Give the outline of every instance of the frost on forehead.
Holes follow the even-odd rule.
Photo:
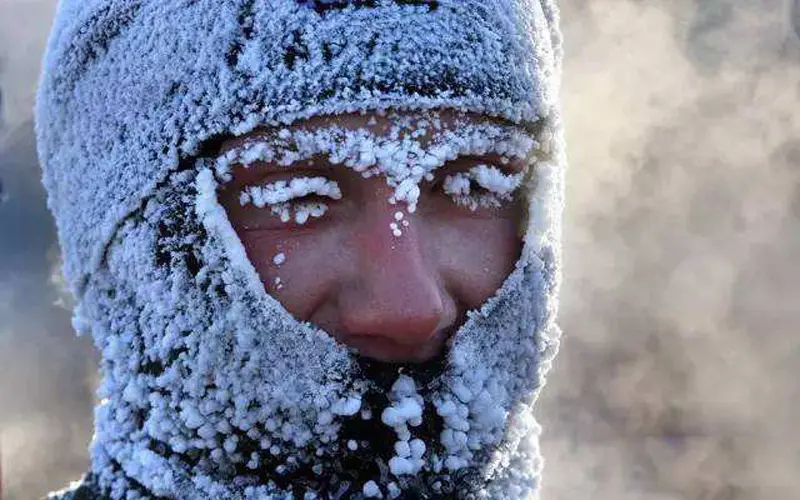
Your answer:
[[[394,190],[388,202],[405,204],[409,212],[414,212],[419,201],[421,181],[433,179],[433,171],[460,156],[498,155],[504,164],[511,160],[530,160],[537,143],[530,133],[518,126],[471,120],[461,117],[451,120],[444,120],[435,112],[424,116],[390,115],[391,121],[386,130],[376,130],[374,121],[368,122],[367,127],[346,127],[335,123],[314,127],[300,125],[263,134],[247,139],[240,145],[225,152],[216,159],[216,173],[221,181],[231,180],[230,169],[235,165],[249,166],[257,162],[271,163],[286,167],[318,155],[326,155],[331,164],[343,165],[359,173],[366,178],[381,174]],[[475,177],[485,189],[503,194],[503,177],[509,178],[504,183],[514,183],[515,176],[506,176],[498,171],[493,175],[482,174]]]

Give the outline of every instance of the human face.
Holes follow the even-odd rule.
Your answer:
[[[448,340],[465,319],[467,311],[479,308],[500,286],[519,258],[524,203],[517,192],[506,195],[500,203],[468,206],[457,203],[446,183],[447,177],[466,173],[478,165],[492,165],[508,176],[521,178],[527,162],[522,158],[502,158],[498,154],[488,153],[477,156],[460,156],[446,162],[421,183],[415,210],[396,201],[396,190],[385,173],[366,178],[360,173],[320,155],[285,166],[265,161],[232,165],[231,180],[220,188],[219,199],[267,291],[297,319],[313,323],[365,357],[388,363],[421,363],[442,355]],[[250,187],[270,185],[302,178],[322,178],[327,187],[321,190],[303,191],[291,203],[322,203],[326,207],[300,219],[263,205],[260,209],[240,196]],[[299,129],[316,130],[335,125],[346,131],[366,130],[378,136],[388,136],[399,118],[412,118],[412,124],[432,117],[419,114],[366,114],[316,118],[296,123],[281,133],[287,135]],[[436,142],[437,136],[461,126],[487,124],[509,127],[484,117],[446,112],[436,113],[442,128],[427,127],[413,135],[413,130],[403,130],[424,146]],[[223,143],[222,153],[263,139],[275,131],[262,129]],[[483,187],[473,186],[474,193]]]

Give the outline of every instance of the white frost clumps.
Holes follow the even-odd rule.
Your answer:
[[[331,412],[336,415],[345,416],[350,416],[354,415],[360,411],[362,403],[361,397],[358,395],[353,395],[339,399],[331,408]]]
[[[342,195],[337,182],[321,177],[297,177],[288,181],[279,181],[260,186],[248,186],[241,192],[239,200],[241,205],[244,206],[251,203],[258,208],[269,206],[274,214],[280,216],[282,222],[289,222],[293,217],[296,223],[302,225],[310,218],[320,218],[327,212],[328,206],[322,202],[292,203],[292,200],[299,200],[311,195],[325,197],[335,200],[341,199]]]
[[[395,237],[399,237],[403,235],[402,231],[397,223],[393,222],[389,224],[389,227]]]
[[[422,480],[453,477],[452,471],[497,473],[496,498],[522,498],[512,494],[521,485],[533,489],[539,469],[532,418],[527,420],[528,396],[540,381],[536,371],[551,359],[555,342],[547,341],[549,288],[542,276],[552,268],[525,263],[512,272],[504,287],[455,334],[440,387],[423,396],[412,378],[400,374],[389,392],[389,406],[371,409],[363,402],[365,381],[350,371],[352,355],[332,338],[293,319],[276,301],[270,300],[215,196],[217,185],[209,169],[189,181],[196,197],[179,205],[158,196],[146,204],[144,219],[127,224],[109,250],[108,269],[98,276],[82,306],[89,309],[96,343],[103,353],[104,375],[101,397],[108,398],[98,409],[93,470],[112,491],[111,498],[124,498],[128,476],[156,493],[181,498],[230,498],[233,484],[174,459],[169,462],[140,451],[157,441],[176,454],[194,453],[211,472],[226,464],[285,476],[305,465],[322,477],[343,450],[361,454],[360,437],[340,435],[341,425],[349,418],[369,418],[371,411],[398,436],[387,456],[378,457],[387,464],[385,477],[373,478],[383,498],[395,498]],[[194,212],[210,235],[208,240],[180,239],[179,253],[186,243],[201,256],[202,268],[192,277],[177,263],[167,273],[153,261],[160,227],[170,214]],[[445,424],[441,435],[419,439],[426,408],[435,410]],[[255,485],[245,498],[282,498],[276,484]],[[347,494],[363,494],[363,484],[353,483]],[[114,468],[110,459],[126,465],[123,473]],[[136,415],[147,415],[139,428]],[[405,221],[391,211],[390,219]],[[276,266],[284,260],[277,254]]]
[[[363,489],[362,487],[362,492],[366,498],[382,498],[381,492],[378,486],[374,481],[370,480],[364,484]]]
[[[294,219],[297,224],[302,225],[311,218],[321,218],[328,210],[328,206],[320,202],[315,203],[301,203],[294,207]],[[285,207],[281,209],[280,214],[279,214],[283,222],[287,221],[289,209]]]
[[[435,493],[460,474],[497,478],[492,487],[499,493],[488,498],[518,498],[517,487],[534,488],[539,469],[535,422],[527,417],[534,392],[557,347],[557,330],[552,327],[556,261],[546,252],[537,252],[535,260],[522,260],[500,290],[455,333],[441,381],[429,394],[417,390],[414,379],[401,374],[389,392],[389,406],[369,409],[364,396],[367,383],[354,370],[356,358],[331,336],[295,319],[267,294],[216,196],[221,174],[202,167],[200,173],[182,172],[145,204],[144,213],[124,224],[108,252],[108,259],[87,289],[81,312],[103,354],[103,380],[92,469],[113,498],[124,498],[129,479],[138,481],[155,494],[185,498],[230,498],[235,486],[213,472],[227,465],[287,478],[301,466],[325,478],[342,451],[364,454],[359,437],[342,435],[342,424],[352,418],[368,418],[371,412],[398,437],[385,457],[380,455],[382,477],[372,477],[384,498],[394,498],[430,479]],[[551,205],[561,185],[555,169],[549,169],[550,177],[536,183],[529,212],[534,221],[555,221]],[[337,193],[325,179],[281,186],[252,192],[265,203],[316,192]],[[490,168],[473,168],[469,181],[503,196],[517,181],[499,176]],[[445,425],[442,434],[421,439],[424,410],[435,410]],[[270,482],[250,488],[244,498],[282,498],[280,488]],[[205,229],[205,234],[178,220],[166,238],[160,228],[174,219],[174,214],[185,214]],[[387,218],[400,229],[409,220],[410,206],[391,210]],[[481,140],[460,142],[439,144],[450,151],[467,151]],[[192,272],[183,259],[188,249],[197,256],[200,267]],[[197,455],[203,468],[183,462],[177,455]],[[175,453],[169,459],[145,451],[151,447]],[[363,483],[351,483],[347,495],[363,494]],[[164,250],[172,264],[163,266],[153,256]],[[433,170],[414,173],[413,166],[407,172],[427,181]],[[489,139],[485,150],[502,148]],[[552,246],[550,235],[541,242]],[[409,155],[406,166],[416,165]]]
[[[236,164],[248,167],[257,162],[266,162],[288,167],[299,161],[309,160],[318,155],[327,155],[330,163],[350,168],[367,178],[382,174],[393,191],[388,201],[393,204],[406,203],[409,214],[415,212],[419,201],[421,182],[433,180],[434,170],[459,157],[497,154],[505,164],[512,159],[524,160],[529,158],[537,144],[525,130],[516,126],[466,120],[459,116],[452,124],[444,125],[437,112],[431,112],[431,120],[417,120],[404,115],[392,116],[392,125],[386,133],[378,133],[365,128],[348,129],[335,124],[314,128],[283,129],[277,133],[263,135],[224,153],[216,159],[216,171],[221,181],[231,180],[230,168]],[[321,178],[301,178],[297,184],[284,182],[258,188],[247,188],[242,194],[240,200],[243,204],[251,202],[258,207],[269,206],[286,221],[290,220],[290,210],[281,204],[311,193],[336,199],[341,198],[341,193],[332,181]],[[510,185],[517,187],[523,175],[505,177],[499,170],[486,167],[475,171],[472,178],[484,188],[505,199]],[[424,138],[433,131],[429,140]]]
[[[469,413],[467,405],[461,404],[456,404],[453,400],[447,399],[437,405],[437,413],[444,419],[446,428],[442,431],[440,440],[448,455],[445,459],[444,466],[452,472],[468,465],[469,461],[472,457],[472,453],[467,446],[468,438],[468,433],[470,429],[468,418]]]
[[[394,214],[394,222],[389,223],[389,228],[395,237],[399,237],[403,235],[402,227],[408,227],[410,223],[405,218],[405,213],[402,211],[396,211]]]
[[[457,204],[468,207],[473,211],[480,207],[500,207],[503,201],[509,201],[512,197],[514,192],[521,184],[523,177],[522,173],[510,175],[504,173],[496,167],[481,164],[472,168],[467,172],[447,176],[443,182],[444,192],[452,197]],[[482,191],[474,192],[473,180]]]
[[[424,442],[418,439],[411,439],[412,435],[409,426],[416,427],[422,424],[422,416],[424,401],[418,393],[413,379],[405,375],[400,375],[391,390],[390,397],[391,405],[382,412],[381,419],[384,424],[393,428],[399,439],[394,445],[395,455],[389,461],[389,467],[392,474],[398,476],[415,474],[421,470],[425,463],[423,458],[426,448]]]
[[[302,198],[311,194],[329,197],[336,200],[341,199],[341,192],[337,183],[322,177],[298,177],[288,181],[279,181],[262,186],[249,186],[243,192],[240,199],[242,205],[252,202],[257,207],[261,208],[267,205],[275,205],[295,199]]]

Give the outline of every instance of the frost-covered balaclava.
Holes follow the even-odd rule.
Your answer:
[[[78,332],[90,332],[101,355],[101,401],[96,410],[91,470],[83,491],[110,498],[533,498],[540,484],[539,429],[531,410],[558,345],[557,309],[564,157],[558,102],[561,49],[555,0],[61,0],[47,52],[37,105],[37,135],[49,204],[57,220],[66,276],[78,301],[73,321]],[[316,327],[295,320],[266,290],[217,199],[217,189],[230,179],[230,164],[265,160],[287,165],[319,153],[366,176],[380,174],[395,188],[394,202],[413,212],[419,184],[455,155],[488,153],[528,159],[529,169],[517,178],[503,177],[486,165],[446,182],[447,192],[463,205],[490,203],[518,186],[527,200],[523,250],[516,266],[497,293],[465,320],[436,364],[391,371],[362,359]],[[377,137],[365,131],[283,129],[306,118],[371,111],[389,114],[400,132]],[[242,193],[242,203],[256,203],[299,221],[324,213],[324,205],[301,210],[286,205],[287,188],[335,196],[335,186],[308,183]],[[436,143],[423,146],[415,139],[424,127],[439,127],[437,109],[499,118],[507,124],[451,126]],[[259,126],[276,131],[271,137],[221,154],[211,146],[220,138],[243,135]],[[420,113],[428,119],[403,122],[394,112]],[[490,195],[470,196],[469,184],[474,180]],[[400,219],[391,230],[402,238]]]

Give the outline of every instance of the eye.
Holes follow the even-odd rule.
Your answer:
[[[329,209],[328,202],[342,199],[342,194],[337,182],[328,179],[324,177],[299,177],[289,180],[281,180],[257,186],[246,186],[239,195],[239,202],[242,207],[250,205],[260,209],[268,209],[284,223],[292,222],[302,225],[312,218],[322,218]]]
[[[446,195],[450,196],[457,205],[466,207],[473,211],[483,208],[499,208],[506,202],[511,201],[522,180],[522,174],[507,174],[494,166],[482,164],[472,167],[468,172],[460,172],[445,176],[441,188]]]

